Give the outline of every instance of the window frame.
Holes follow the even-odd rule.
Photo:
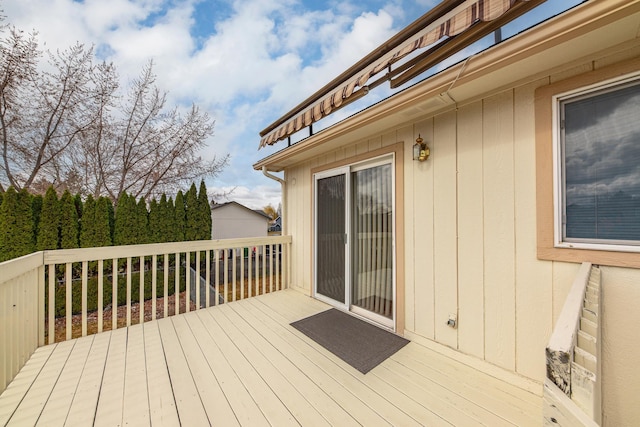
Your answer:
[[[575,263],[586,262],[609,266],[640,268],[640,251],[621,251],[618,245],[607,247],[603,245],[588,246],[564,245],[560,246],[556,244],[557,219],[556,214],[556,188],[557,176],[554,139],[554,134],[556,130],[553,97],[559,95],[582,90],[592,87],[601,87],[609,81],[618,81],[640,73],[640,56],[602,66],[599,61],[591,61],[583,65],[588,66],[588,71],[555,81],[549,76],[544,83],[536,89],[533,107],[535,114],[536,198],[536,221],[537,259]]]
[[[563,219],[566,215],[566,184],[564,168],[566,159],[564,144],[564,128],[560,125],[564,118],[563,104],[595,97],[602,94],[631,86],[640,86],[640,72],[634,72],[628,74],[556,94],[552,96],[552,108],[554,184],[554,246],[560,248],[577,248],[597,250],[628,252],[640,252],[640,242],[630,244],[623,241],[617,242],[594,238],[576,239],[566,239],[566,224]]]

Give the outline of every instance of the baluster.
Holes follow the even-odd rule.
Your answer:
[[[213,305],[215,306],[218,305],[219,301],[219,275],[220,271],[219,260],[219,250],[215,250],[215,263],[216,269],[215,267],[214,286],[215,292]]]
[[[55,275],[55,264],[51,264],[49,267],[49,278],[48,303],[49,307],[48,312],[48,343],[52,345],[55,341],[55,292],[56,288]]]
[[[112,330],[117,329],[118,311],[118,259],[113,257],[112,264]]]
[[[195,294],[196,304],[196,310],[200,310],[200,255],[200,251],[197,251],[195,255],[196,255],[196,259],[195,261],[196,265],[195,284],[194,282],[196,295]]]
[[[66,339],[70,340],[72,336],[72,263],[66,263],[66,268],[65,277],[66,283],[65,294],[66,302],[65,300],[66,330]]]
[[[191,266],[190,262],[191,256],[191,252],[186,251],[185,256],[185,277],[186,289],[185,308],[186,312],[190,312],[190,308],[191,294],[190,290],[191,286]]]
[[[262,245],[262,294],[266,293],[266,284],[267,280],[266,271],[266,262],[267,258],[266,255],[266,245]]]
[[[226,250],[223,250],[224,262],[223,260],[224,268],[224,294],[223,298],[224,302],[228,302],[229,301],[228,294],[228,257],[229,259],[228,253],[228,249],[224,249]]]
[[[208,308],[210,305],[210,289],[211,259],[211,251],[207,249],[206,254],[206,258],[205,275],[206,273],[205,284],[206,288],[205,289],[205,306]]]
[[[139,269],[140,273],[139,274],[139,322],[140,324],[144,323],[145,309],[145,284],[144,280],[145,270],[145,257],[141,255],[139,262]]]
[[[164,268],[164,282],[163,295],[164,299],[163,304],[163,316],[164,318],[168,317],[168,293],[169,271],[169,256],[166,252],[163,256]]]
[[[253,265],[252,259],[254,254],[253,251],[253,247],[249,248],[248,261],[248,276],[247,280],[248,284],[248,297],[250,298],[252,295],[253,286],[252,279],[252,263]]]
[[[232,272],[232,301],[236,301],[236,273],[237,267],[236,254],[236,250],[235,248],[231,249]]]
[[[82,265],[82,278],[81,301],[81,311],[82,309],[81,317],[82,333],[81,331],[83,337],[87,335],[87,288],[88,262],[83,260]]]
[[[274,245],[268,245],[269,249],[268,266],[269,264],[269,292],[273,292],[274,290],[274,285],[273,278],[274,280],[273,264],[274,258],[273,260],[274,250]]]
[[[275,276],[276,290],[282,290],[282,288],[280,270],[281,265],[280,264],[280,255],[281,257],[280,248],[281,248],[280,244],[276,244],[275,246],[274,244],[275,250]]]
[[[244,268],[244,262],[245,258],[244,255],[245,251],[245,247],[241,248],[240,263],[240,293],[241,291],[240,298],[241,300],[245,298],[245,286],[244,273],[245,269]],[[247,252],[248,254],[248,249]]]
[[[98,333],[103,332],[103,321],[104,299],[104,285],[103,281],[104,277],[104,260],[100,259],[98,262],[98,282],[97,309],[98,311],[97,318],[98,324],[97,322]]]
[[[151,294],[152,302],[152,320],[156,320],[156,316],[157,304],[156,300],[157,298],[157,256],[155,253],[152,257],[152,287],[151,291],[152,295]]]
[[[132,261],[131,257],[127,257],[126,280],[126,325],[129,326],[131,325],[131,308],[132,280],[131,276],[132,266]]]
[[[179,314],[180,310],[179,309],[179,304],[180,282],[180,253],[175,253],[175,280],[174,289],[175,305],[175,309],[174,314]]]

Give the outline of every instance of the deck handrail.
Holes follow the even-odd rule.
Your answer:
[[[547,377],[544,384],[544,421],[546,426],[598,426],[601,421],[601,321],[600,310],[601,288],[601,270],[587,262],[583,262],[579,269],[554,328],[546,350]]]
[[[181,312],[190,311],[290,287],[290,254],[291,236],[270,236],[268,237],[196,241],[44,251],[0,263],[0,394],[38,347],[59,341],[55,335],[62,335],[61,340],[144,322],[147,316],[152,320]],[[151,308],[145,310],[144,300],[151,300]],[[139,302],[137,314],[133,311],[136,298]],[[173,305],[168,304],[169,297],[173,298]],[[89,307],[90,299],[96,310]]]

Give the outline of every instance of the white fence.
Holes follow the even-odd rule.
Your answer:
[[[200,241],[49,251],[39,252],[0,264],[0,392],[2,392],[38,346],[74,337],[103,331],[241,299],[289,287],[290,236]]]

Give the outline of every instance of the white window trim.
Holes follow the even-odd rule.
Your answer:
[[[560,122],[560,103],[567,99],[599,91],[615,86],[640,80],[640,71],[606,80],[565,92],[557,94],[552,97],[552,122],[553,130],[552,134],[553,150],[553,190],[554,212],[554,248],[571,248],[610,251],[640,253],[640,245],[633,245],[602,243],[580,242],[570,242],[564,241],[563,218],[563,205],[564,183],[562,179],[562,140]]]

